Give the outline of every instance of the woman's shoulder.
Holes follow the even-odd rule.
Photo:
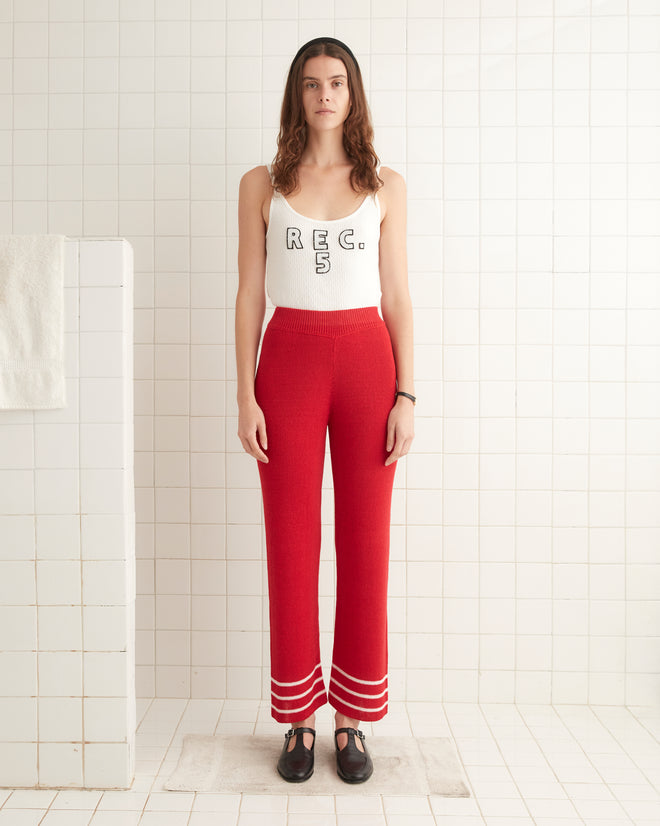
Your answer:
[[[389,167],[381,166],[379,170],[379,176],[384,183],[376,193],[380,202],[382,218],[385,218],[391,206],[398,204],[403,205],[406,199],[406,185],[404,177],[400,173]]]
[[[240,184],[241,188],[248,194],[256,195],[269,193],[272,189],[272,184],[270,172],[268,166],[262,164],[251,169],[244,173],[241,179]]]
[[[399,189],[405,189],[405,180],[403,176],[395,170],[390,167],[384,166],[379,167],[379,175],[383,182],[383,186],[381,189],[387,188],[388,190]]]

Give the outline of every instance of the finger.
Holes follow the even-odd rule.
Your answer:
[[[404,439],[399,439],[396,443],[394,449],[384,464],[388,465],[396,461],[408,453],[411,443],[411,439],[406,438]]]
[[[252,457],[266,463],[268,462],[268,458],[261,449],[254,436],[250,437],[246,436],[246,437],[241,436],[240,439],[244,450]]]
[[[386,460],[385,463],[386,466],[396,462],[399,457],[399,451],[396,445]]]
[[[266,427],[265,420],[261,420],[257,426],[257,430],[259,441],[263,448],[263,449],[268,450]]]
[[[388,452],[392,450],[394,446],[395,442],[395,424],[388,424],[387,433],[386,448]]]
[[[251,450],[250,452],[253,457],[265,463],[268,463],[268,458],[259,445],[255,437],[254,436],[250,443]]]

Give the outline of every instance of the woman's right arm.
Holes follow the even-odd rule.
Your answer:
[[[254,383],[258,350],[266,307],[265,286],[265,271],[266,257],[265,234],[266,228],[262,212],[262,208],[269,183],[266,170],[262,167],[257,167],[246,173],[240,181],[238,212],[239,239],[238,256],[239,284],[236,302],[235,323],[235,335],[237,370],[237,398],[239,414],[238,435],[246,452],[260,461],[269,462],[262,448],[267,449],[266,425],[264,415],[256,400]]]

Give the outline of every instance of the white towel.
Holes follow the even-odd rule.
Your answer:
[[[49,409],[65,407],[64,334],[64,243],[66,235],[0,235],[0,409]]]

